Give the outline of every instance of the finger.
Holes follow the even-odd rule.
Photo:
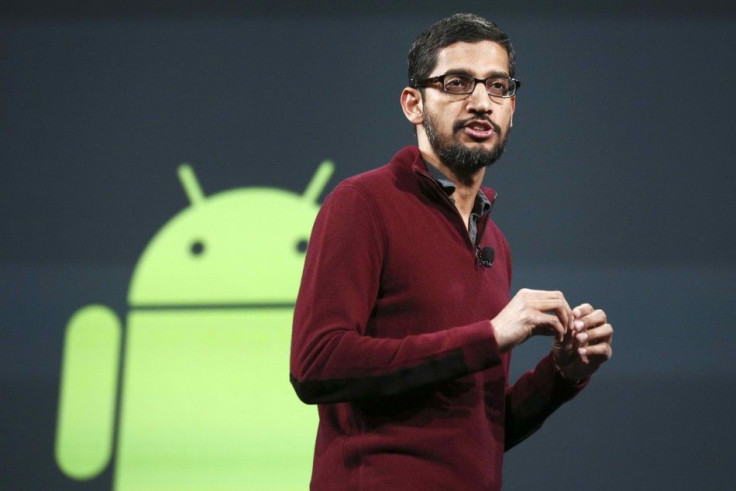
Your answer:
[[[573,314],[576,318],[580,318],[594,311],[594,308],[588,303],[584,303],[572,309]]]
[[[588,346],[579,348],[578,351],[579,354],[586,357],[590,360],[595,360],[599,362],[605,361],[611,358],[612,354],[612,346],[608,343],[600,343],[598,344],[588,345]]]
[[[578,344],[579,347],[584,347],[588,345],[590,336],[587,332],[580,332],[575,335],[575,339]]]
[[[560,341],[561,345],[565,350],[570,351],[576,351],[579,345],[578,341],[576,339],[572,330],[566,329],[564,336],[560,339],[557,333],[557,340]]]
[[[532,291],[529,300],[532,303],[538,303],[541,305],[550,305],[554,306],[559,305],[564,305],[566,309],[570,309],[569,305],[561,291]]]
[[[595,327],[605,324],[607,321],[607,316],[605,312],[601,309],[597,309],[587,314],[582,317],[575,320],[574,325],[577,329],[582,324],[582,326],[580,330],[584,329],[588,330]]]
[[[588,330],[584,333],[590,345],[591,344],[596,344],[600,342],[606,342],[610,343],[612,339],[613,333],[613,328],[611,324],[606,323],[602,325]]]
[[[571,309],[562,292],[556,291],[537,291],[529,303],[531,307],[543,312],[555,312],[562,323],[566,326],[571,326],[573,317]]]
[[[535,324],[543,331],[539,334],[554,335],[560,342],[564,342],[565,335],[567,331],[566,327],[556,315],[543,313],[539,313],[537,318],[535,320]]]
[[[535,290],[523,289],[518,292],[525,305],[534,310],[547,314],[554,313],[564,327],[565,332],[572,327],[572,322],[573,318],[571,308],[560,291]]]

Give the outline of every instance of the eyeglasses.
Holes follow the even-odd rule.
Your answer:
[[[450,94],[471,94],[475,89],[477,83],[481,83],[485,85],[488,95],[494,97],[510,98],[516,95],[516,91],[520,88],[521,82],[513,78],[501,76],[494,76],[483,79],[478,79],[466,74],[449,73],[443,75],[429,78],[415,82],[415,86],[419,88],[430,87],[430,84],[440,83],[443,91]]]

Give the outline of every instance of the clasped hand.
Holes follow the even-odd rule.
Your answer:
[[[606,314],[603,310],[594,309],[590,304],[586,303],[572,309],[573,319],[572,326],[561,339],[556,339],[553,345],[552,352],[556,367],[567,380],[579,381],[590,376],[606,361],[612,356],[612,344],[613,328],[608,322]]]
[[[522,343],[534,335],[555,335],[552,352],[556,367],[564,377],[570,380],[580,380],[589,376],[613,355],[611,346],[613,329],[608,322],[605,312],[586,303],[571,309],[560,291],[549,291],[522,289],[492,321],[495,336],[502,353]]]

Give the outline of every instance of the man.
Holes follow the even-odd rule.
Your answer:
[[[510,300],[511,266],[508,243],[489,216],[496,193],[481,185],[487,167],[501,155],[512,123],[519,82],[514,79],[514,51],[508,38],[496,25],[471,14],[458,14],[434,24],[416,39],[408,55],[410,85],[401,92],[401,109],[416,129],[417,146],[401,149],[388,165],[344,181],[327,198],[314,225],[294,318],[290,379],[302,401],[319,404],[319,421],[312,480],[312,489],[406,490],[411,489],[463,490],[500,489],[503,453],[539,428],[547,416],[581,390],[592,373],[611,356],[612,329],[604,312],[585,304],[571,309],[561,292],[521,290]],[[508,378],[511,349],[534,335],[554,335],[551,353],[511,387]]]

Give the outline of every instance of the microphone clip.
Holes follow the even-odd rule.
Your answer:
[[[486,268],[490,268],[492,266],[495,255],[495,250],[491,247],[487,246],[482,248],[476,246],[476,257],[480,265]]]

